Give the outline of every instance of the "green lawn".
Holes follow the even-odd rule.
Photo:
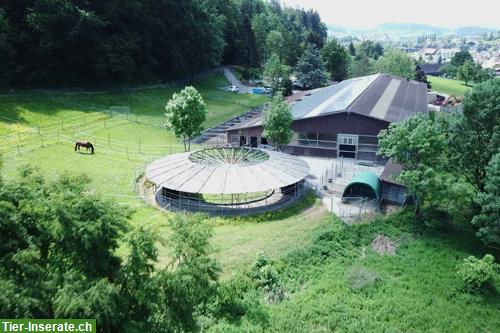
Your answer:
[[[412,214],[403,213],[362,224],[347,226],[334,217],[322,217],[323,221],[310,231],[305,232],[309,240],[305,244],[298,244],[286,254],[273,261],[272,266],[276,271],[278,283],[284,291],[285,299],[280,302],[264,303],[263,307],[246,316],[241,325],[222,324],[213,328],[210,332],[390,332],[497,332],[500,325],[500,281],[496,281],[492,290],[475,295],[466,292],[456,272],[463,259],[472,254],[482,258],[484,254],[484,247],[470,230],[464,231],[459,230],[442,233],[423,229],[415,224]],[[383,235],[396,244],[396,255],[381,255],[374,251],[371,244],[378,235]],[[267,291],[261,290],[261,297],[265,298]],[[255,318],[255,312],[261,315]]]
[[[450,95],[463,96],[465,92],[472,87],[465,86],[465,82],[459,80],[449,79],[438,77],[432,76],[428,76],[428,80],[432,83],[432,91],[435,91]]]
[[[207,218],[206,222],[214,224],[213,255],[223,266],[223,279],[229,279],[248,269],[259,253],[265,253],[273,259],[287,298],[278,304],[267,304],[261,296],[264,312],[260,313],[259,306],[243,320],[243,324],[215,331],[220,332],[253,332],[262,331],[285,332],[495,332],[500,325],[500,298],[497,291],[492,294],[472,296],[461,291],[456,269],[462,259],[472,254],[482,256],[483,248],[474,237],[465,237],[459,233],[440,234],[423,231],[404,215],[373,221],[368,224],[347,227],[331,216],[312,196],[300,205],[278,213],[249,218],[224,219],[220,218]],[[139,176],[148,162],[163,155],[182,151],[182,146],[169,131],[163,128],[163,105],[178,87],[117,92],[10,96],[0,98],[0,150],[4,161],[2,176],[8,179],[16,176],[18,166],[30,164],[49,177],[64,173],[86,173],[91,179],[89,189],[131,211],[131,227],[145,226],[154,230],[162,239],[158,245],[160,266],[169,260],[169,247],[164,241],[170,233],[168,222],[178,215],[157,210],[137,196],[135,179]],[[226,93],[216,87],[228,85],[222,76],[215,76],[196,83],[208,104],[209,114],[207,125],[215,124],[265,101],[266,97]],[[396,256],[381,256],[371,251],[371,242],[377,234],[387,235],[398,244]],[[378,277],[376,282],[361,289],[353,289],[349,275],[353,268],[362,267]],[[77,138],[96,142],[96,155],[74,153],[73,144]],[[131,105],[132,114],[109,114],[104,111],[113,105]],[[254,297],[255,291],[250,289],[248,297]]]
[[[25,95],[17,97],[7,96],[0,97],[0,115],[10,119],[0,118],[0,134],[3,144],[0,148],[4,161],[2,175],[6,178],[15,177],[20,166],[30,163],[50,178],[62,173],[85,173],[92,179],[88,189],[133,210],[131,221],[132,226],[146,225],[156,229],[165,239],[168,234],[168,220],[176,215],[158,211],[137,197],[135,181],[148,162],[163,155],[182,151],[183,147],[172,134],[161,126],[164,122],[163,107],[166,101],[177,88],[173,87],[166,89],[147,89],[124,92],[76,93],[45,95]],[[233,270],[252,261],[256,254],[262,251],[277,253],[309,238],[303,234],[320,223],[320,219],[303,223],[303,216],[284,216],[265,223],[257,223],[253,220],[233,222],[212,220],[216,227],[213,242],[217,257],[225,267],[225,276],[229,276]],[[228,84],[222,76],[214,76],[196,83],[208,106],[207,126],[219,123],[234,115],[267,101],[267,97],[227,93],[217,88]],[[96,143],[96,155],[79,154],[72,151],[75,139],[89,140]],[[113,105],[131,105],[132,115],[115,114],[111,116],[98,110],[106,110]],[[160,245],[160,260],[164,261],[168,254],[168,249]]]

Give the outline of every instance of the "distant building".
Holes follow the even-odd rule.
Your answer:
[[[442,61],[443,63],[450,62],[453,56],[461,50],[457,48],[442,48],[444,49],[439,49],[439,51],[437,53],[437,57],[441,56]]]
[[[441,69],[443,66],[443,64],[435,63],[431,64],[427,63],[423,63],[418,65],[424,72],[427,75],[435,76],[439,76],[442,75]]]
[[[435,48],[425,48],[423,53],[424,53],[425,56],[433,56],[437,53],[437,49]]]
[[[291,127],[293,131],[293,138],[288,145],[281,147],[282,151],[296,155],[330,157],[339,157],[373,161],[384,163],[385,160],[376,154],[378,150],[378,140],[377,136],[381,130],[388,128],[389,124],[393,122],[398,122],[417,114],[427,114],[427,85],[423,83],[386,74],[376,74],[368,76],[346,80],[342,82],[319,89],[303,93],[299,96],[288,98],[292,108],[293,122]],[[235,126],[227,130],[228,140],[230,144],[238,146],[243,145],[257,147],[268,144],[267,138],[263,137],[262,117],[258,116]]]

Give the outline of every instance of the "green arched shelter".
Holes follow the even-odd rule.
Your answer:
[[[356,174],[353,178],[345,188],[342,195],[342,200],[349,198],[364,197],[375,198],[380,202],[381,190],[381,182],[376,174],[369,172],[361,172]]]

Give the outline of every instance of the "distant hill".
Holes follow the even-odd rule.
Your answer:
[[[489,33],[497,31],[497,30],[489,28],[470,26],[468,27],[462,27],[455,30],[454,31],[455,34],[462,36],[470,36],[481,35],[485,33]]]
[[[328,31],[333,32],[345,33],[347,32],[346,28],[343,27],[338,25],[327,25],[327,27]]]
[[[404,31],[409,31],[413,32],[418,31],[433,33],[439,34],[447,32],[448,30],[444,28],[433,26],[423,24],[411,23],[386,23],[380,24],[376,27],[376,30],[397,31],[399,32]]]
[[[330,34],[337,37],[348,37],[346,36],[358,37],[364,39],[380,39],[384,40],[391,39],[396,39],[416,37],[421,35],[434,34],[438,36],[447,35],[457,35],[462,37],[469,36],[474,36],[481,35],[485,33],[500,31],[500,29],[496,29],[472,26],[466,27],[461,27],[456,29],[452,29],[424,24],[414,23],[382,23],[371,29],[353,28],[336,25],[328,25],[327,27]]]

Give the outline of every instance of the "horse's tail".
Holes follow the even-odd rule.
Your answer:
[[[91,144],[90,143],[91,153],[94,154],[94,146]]]
[[[77,151],[78,143],[75,143],[75,146],[74,151]]]

